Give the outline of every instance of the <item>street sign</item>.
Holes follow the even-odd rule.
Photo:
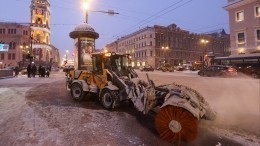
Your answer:
[[[0,44],[0,52],[8,52],[9,48],[9,45],[7,44]]]

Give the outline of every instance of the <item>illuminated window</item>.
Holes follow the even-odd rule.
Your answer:
[[[256,17],[260,17],[260,6],[256,6],[255,9],[255,15]]]
[[[236,21],[239,22],[244,20],[244,12],[242,11],[238,11],[240,12],[236,12]]]

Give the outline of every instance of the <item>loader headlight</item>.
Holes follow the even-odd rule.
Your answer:
[[[105,53],[105,56],[110,57],[111,55],[111,53]]]

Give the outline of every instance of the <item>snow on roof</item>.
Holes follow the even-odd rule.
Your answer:
[[[90,31],[95,32],[95,29],[94,31],[93,27],[86,23],[82,23],[84,24],[81,24],[75,27],[74,31]]]

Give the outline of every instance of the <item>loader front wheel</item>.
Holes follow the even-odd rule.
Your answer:
[[[114,103],[114,99],[113,98],[110,90],[108,89],[104,89],[101,93],[101,98],[100,96],[101,103],[104,108],[109,110],[112,109]]]
[[[168,105],[162,108],[161,109],[158,113],[155,118],[155,126],[157,131],[162,139],[173,143],[178,143],[179,145],[181,141],[184,141],[191,142],[195,140],[197,136],[198,132],[198,119],[191,114],[190,112],[183,108]]]
[[[71,92],[72,98],[76,101],[82,101],[84,99],[85,93],[82,88],[82,86],[78,83],[73,83],[71,86]]]

